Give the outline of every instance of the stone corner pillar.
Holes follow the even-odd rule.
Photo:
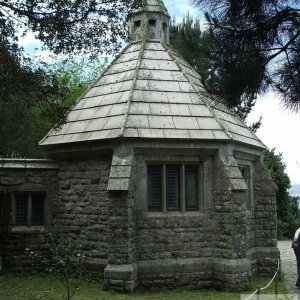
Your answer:
[[[214,162],[214,192],[212,209],[216,225],[214,231],[213,251],[214,287],[218,289],[237,291],[242,291],[248,289],[251,285],[251,279],[252,275],[250,262],[247,259],[247,241],[246,236],[247,232],[246,215],[246,194],[245,192],[248,188],[231,151],[227,151],[223,148],[216,156]]]
[[[109,197],[108,220],[108,228],[107,232],[108,238],[108,264],[104,271],[104,288],[125,292],[132,292],[138,285],[138,269],[136,261],[135,230],[135,215],[134,198],[132,190],[131,178],[133,155],[131,149],[124,147],[116,147],[114,150],[108,186]]]
[[[261,158],[258,158],[254,164],[254,172],[253,177],[254,195],[255,207],[254,211],[255,217],[255,241],[254,258],[256,262],[256,274],[259,275],[272,276],[276,271],[278,265],[278,261],[280,257],[279,251],[277,247],[277,218],[276,195],[277,187],[271,177],[267,169],[264,165]]]

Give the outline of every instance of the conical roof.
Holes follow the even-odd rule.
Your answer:
[[[123,138],[154,139],[163,139],[219,141],[232,141],[262,148],[266,148],[263,144],[251,130],[238,118],[230,111],[220,105],[214,106],[212,102],[203,96],[204,92],[199,75],[174,49],[159,40],[131,42],[115,60],[100,78],[72,108],[68,114],[66,123],[58,130],[51,130],[39,144],[43,146],[52,145],[60,145],[78,142],[95,141]],[[147,0],[147,3],[160,3],[160,0]]]

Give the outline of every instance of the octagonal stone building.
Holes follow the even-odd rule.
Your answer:
[[[277,266],[278,254],[276,234],[276,188],[262,161],[262,154],[265,146],[249,128],[235,114],[224,107],[211,101],[206,95],[197,72],[169,45],[169,13],[161,0],[146,0],[142,7],[132,12],[129,22],[131,41],[97,81],[69,111],[66,123],[58,130],[52,129],[40,143],[50,160],[0,160],[0,196],[3,212],[10,211],[11,218],[2,218],[0,255],[5,256],[12,265],[22,265],[22,248],[34,245],[37,249],[39,244],[38,229],[45,227],[53,228],[62,235],[72,237],[89,256],[86,268],[103,275],[106,287],[130,292],[138,287],[155,288],[181,286],[192,288],[215,288],[241,291],[249,287],[251,275],[272,275]],[[19,249],[19,255],[9,255],[12,248]]]

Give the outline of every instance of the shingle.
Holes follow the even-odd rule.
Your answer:
[[[159,63],[160,69],[165,70],[172,70],[177,71],[178,69],[178,67],[174,61],[159,61]]]
[[[123,125],[122,124],[124,121],[125,116],[123,115],[119,116],[113,116],[106,118],[108,119],[104,127],[104,129],[114,129],[119,128]]]
[[[96,84],[97,86],[120,82],[125,81],[123,80],[133,79],[135,72],[135,70],[131,70],[129,71],[113,74],[108,74],[100,78],[100,79]]]
[[[88,120],[84,120],[86,121],[81,121],[70,123],[70,125],[68,129],[65,133],[69,134],[72,133],[76,133],[83,132],[86,127],[90,121]]]
[[[110,118],[97,118],[99,119],[94,119],[89,121],[86,126],[85,129],[85,131],[98,131],[103,129],[106,123],[107,123]]]
[[[214,139],[219,140],[228,140],[229,138],[229,136],[222,130],[215,130],[213,131]]]
[[[128,108],[128,103],[126,102],[124,103],[116,104],[112,105],[112,107],[110,111],[108,112],[107,116],[108,116],[124,115],[125,114]]]
[[[139,137],[138,129],[130,128],[126,128],[124,133],[124,137],[131,137],[131,138],[135,137]]]
[[[192,94],[180,92],[167,92],[167,96],[169,101],[169,103],[180,103],[191,104],[192,102],[191,97],[194,95]]]
[[[148,82],[150,90],[165,91],[180,91],[179,83],[174,81],[163,81],[149,80]]]
[[[107,74],[111,74],[121,72],[132,70],[136,69],[138,62],[138,60],[133,60],[135,61],[132,61],[124,63],[115,64],[105,73]]]
[[[185,139],[190,137],[189,132],[188,130],[169,129],[164,129],[164,134],[166,138],[176,138],[174,139],[181,138],[185,138]]]
[[[120,129],[111,129],[113,130],[107,129],[109,130],[104,130],[91,132],[91,134],[89,138],[89,140],[96,140],[107,139],[114,138],[118,137],[120,133]]]
[[[223,124],[228,131],[232,133],[236,133],[236,134],[245,136],[251,138],[255,138],[254,134],[248,129],[250,128],[240,126],[235,124],[224,121],[223,120]]]
[[[137,60],[139,58],[140,52],[138,51],[134,52],[126,52],[118,59],[116,63],[122,63],[134,60]]]
[[[206,139],[210,140],[214,140],[215,138],[212,130],[189,130],[189,134],[192,140],[193,139],[202,139],[206,140]]]
[[[212,115],[212,114],[209,110],[205,105],[196,104],[196,105],[193,104],[188,106],[190,110],[192,116],[207,117],[211,117]]]
[[[144,114],[148,115],[151,114],[150,107],[148,103],[133,102],[130,107],[130,109],[129,113],[132,114],[138,114],[142,115]]]
[[[96,118],[102,118],[107,116],[112,107],[112,105],[106,105],[108,106],[103,106],[85,109],[83,109],[76,112],[80,113],[78,116],[75,114],[74,113],[69,115],[70,117],[69,121],[86,120]]]
[[[187,81],[187,79],[181,73],[177,71],[159,70],[145,70],[143,69],[139,71],[138,78],[141,79],[163,80],[166,81]]]
[[[68,142],[71,143],[76,142],[89,140],[90,134],[92,133],[88,132],[81,132],[83,133],[70,134],[68,137]]]
[[[173,117],[167,116],[152,116],[152,115],[148,117],[150,126],[150,128],[175,128],[172,118]]]
[[[140,68],[145,69],[153,70],[157,69],[161,69],[160,65],[159,64],[159,60],[152,60],[142,59],[141,63]]]
[[[173,121],[176,128],[181,129],[199,129],[199,126],[196,118],[194,117],[173,117]]]
[[[148,117],[145,115],[129,115],[128,117],[126,126],[132,128],[149,128],[150,126],[149,127]]]
[[[170,56],[166,53],[168,52],[162,51],[157,51],[149,50],[145,50],[143,56],[143,58],[149,59],[166,60],[171,60]]]
[[[150,104],[151,114],[156,115],[162,115],[181,116],[189,116],[190,114],[190,112],[187,105],[181,104],[177,104],[159,103],[152,103]]]
[[[128,81],[118,82],[120,83],[109,84],[97,87],[97,89],[98,89],[96,93],[99,95],[115,93],[122,91],[126,91],[131,89],[132,87],[132,81],[130,80],[126,80]]]
[[[146,129],[140,128],[138,129],[139,137],[150,138],[165,138],[164,131],[160,129]]]
[[[217,130],[221,130],[222,128],[218,122],[215,119],[211,118],[205,118],[197,117],[198,122],[200,130],[201,129],[208,129]]]
[[[140,91],[140,92],[143,96],[143,101],[146,102],[155,102],[162,103],[169,102],[169,100],[167,96],[167,93],[162,91],[145,91]],[[136,93],[139,91],[135,91],[133,97],[133,101],[138,101],[141,99],[139,95],[141,95]]]

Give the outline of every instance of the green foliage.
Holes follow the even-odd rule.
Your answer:
[[[0,118],[1,122],[0,131],[0,157],[42,157],[43,155],[37,144],[53,126],[59,126],[64,122],[66,114],[70,107],[75,103],[88,87],[103,71],[107,64],[107,59],[100,59],[91,61],[87,59],[68,61],[60,60],[52,58],[53,63],[49,64],[36,60],[32,63],[31,69],[35,70],[43,69],[46,75],[57,79],[57,92],[49,97],[44,101],[33,103],[29,105],[27,101],[21,98],[13,98],[9,101],[5,102],[0,101]]]
[[[72,299],[78,287],[78,281],[75,276],[79,276],[86,258],[85,256],[70,238],[59,237],[59,236],[47,231],[43,233],[47,250],[49,253],[45,254],[38,252],[30,251],[30,249],[25,249],[28,251],[31,258],[34,262],[35,269],[46,271],[46,272],[58,274],[60,279],[64,286],[67,292],[67,300]]]
[[[267,167],[268,168],[273,179],[278,188],[276,195],[277,208],[278,228],[278,238],[281,239],[285,237],[291,239],[295,231],[299,226],[299,219],[298,197],[290,196],[288,191],[291,186],[289,177],[285,171],[287,166],[284,164],[282,154],[275,154],[275,149],[271,149],[264,152],[264,162]]]
[[[29,31],[35,32],[35,37],[43,43],[44,47],[56,54],[63,54],[70,57],[74,54],[95,58],[102,53],[116,53],[121,47],[121,41],[127,38],[127,30],[125,24],[127,14],[131,7],[133,0],[123,0],[113,1],[101,0],[97,1],[91,0],[47,0],[43,1],[29,0],[0,0],[0,128],[0,156],[12,156],[12,152],[21,156],[42,156],[34,145],[56,121],[63,122],[66,109],[73,103],[73,98],[81,93],[86,87],[84,81],[82,86],[78,85],[78,91],[70,80],[70,73],[64,75],[68,77],[60,77],[55,73],[50,73],[43,67],[34,66],[31,59],[25,56],[23,49],[19,46],[18,41],[20,34],[26,35]],[[20,124],[24,125],[24,130],[20,129]],[[8,134],[11,141],[7,142]],[[71,93],[66,93],[71,87]],[[11,117],[11,124],[7,121]]]
[[[226,100],[234,107],[242,103],[244,99],[265,91],[269,88],[279,92],[282,96],[283,101],[287,107],[296,110],[300,110],[300,75],[299,71],[300,59],[300,33],[299,29],[300,19],[300,2],[292,0],[262,0],[258,1],[248,0],[237,1],[233,0],[193,0],[194,4],[207,11],[206,18],[216,46],[211,58],[212,69],[226,79],[224,87],[225,95],[231,96]]]

